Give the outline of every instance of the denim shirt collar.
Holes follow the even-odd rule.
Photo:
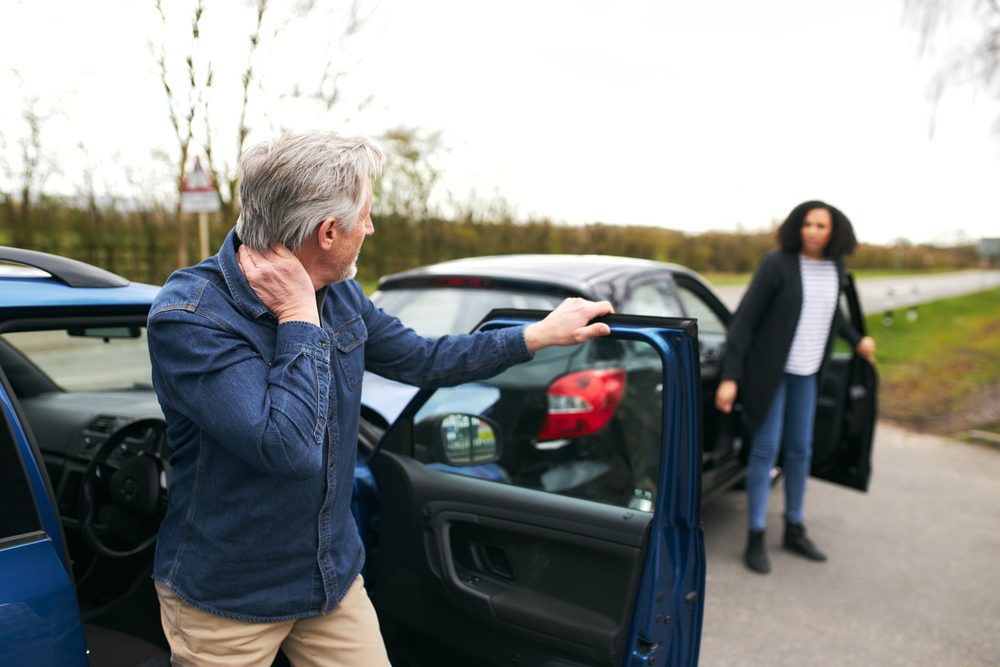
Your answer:
[[[234,227],[228,234],[218,254],[218,259],[222,275],[231,294],[238,308],[249,318],[256,320],[268,314],[273,319],[273,315],[260,299],[249,284],[237,260],[237,249],[242,243],[238,236]]]

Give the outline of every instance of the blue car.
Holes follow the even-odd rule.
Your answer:
[[[611,316],[611,337],[585,346],[545,349],[533,359],[486,381],[417,393],[390,423],[362,420],[352,508],[366,547],[365,579],[394,665],[648,665],[689,666],[697,664],[704,600],[705,556],[699,517],[702,473],[699,339],[694,319]],[[171,468],[162,415],[151,386],[145,331],[147,312],[158,290],[73,260],[12,248],[0,248],[0,476],[0,666],[167,665],[168,656],[151,579],[152,547],[170,488]],[[544,317],[545,311],[493,311],[478,328],[515,326]]]

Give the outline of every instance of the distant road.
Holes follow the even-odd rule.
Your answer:
[[[863,310],[868,313],[907,307],[916,304],[942,298],[962,295],[1000,286],[1000,271],[971,270],[962,272],[939,274],[920,274],[862,279],[858,282],[860,298]],[[747,285],[729,285],[715,288],[723,301],[732,309],[736,309]]]

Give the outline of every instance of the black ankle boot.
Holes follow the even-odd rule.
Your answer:
[[[766,553],[764,540],[766,532],[762,530],[758,531],[750,529],[749,533],[747,546],[744,558],[745,563],[748,568],[758,573],[765,574],[770,572],[770,565],[768,557]]]
[[[783,544],[784,548],[815,561],[827,561],[826,555],[816,547],[814,543],[806,536],[804,525],[800,524],[795,524],[786,522]]]

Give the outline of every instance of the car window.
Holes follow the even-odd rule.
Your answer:
[[[0,545],[4,539],[40,530],[41,526],[27,479],[12,435],[6,419],[0,419]]]
[[[544,294],[536,294],[511,290],[439,287],[392,289],[376,292],[372,300],[385,311],[398,317],[405,324],[424,336],[434,337],[471,331],[492,309],[505,308],[552,310],[562,301],[562,297]]]
[[[843,358],[850,357],[853,353],[853,349],[846,337],[845,339],[843,330],[835,331],[834,344],[830,351],[830,358],[838,357]],[[850,314],[851,312],[849,300],[846,293],[842,291],[838,301],[838,306],[845,321],[853,326],[857,325],[851,321]],[[891,311],[889,311],[889,317],[891,317]],[[916,312],[915,308],[912,312]]]
[[[151,368],[144,329],[122,327],[69,330],[7,332],[2,335],[3,343],[0,347],[0,361],[19,397],[44,393],[46,380],[67,391],[91,391],[151,387]]]
[[[719,316],[700,296],[679,282],[676,287],[679,298],[683,304],[686,317],[697,318],[699,334],[726,334],[726,328]]]
[[[643,341],[598,339],[577,346],[545,348],[530,361],[516,366],[489,380],[437,390],[413,417],[413,456],[430,467],[489,480],[646,511],[652,509],[656,491],[661,443],[662,362],[656,350]],[[493,460],[458,466],[439,443],[447,439],[434,434],[467,425],[464,415],[486,418],[476,425],[488,446],[499,441],[499,455]]]
[[[621,313],[626,314],[665,317],[683,317],[681,306],[676,297],[657,282],[646,282],[634,287],[624,301]]]

